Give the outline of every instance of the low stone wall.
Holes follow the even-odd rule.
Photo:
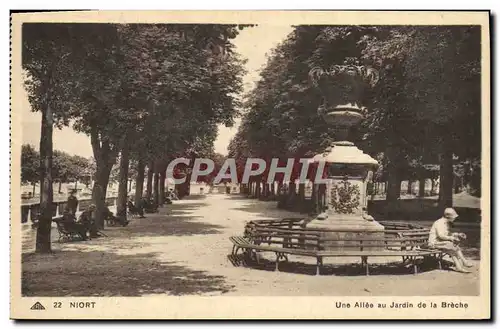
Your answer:
[[[39,212],[40,210],[40,203],[29,203],[21,205],[21,223],[25,223],[29,221],[33,221]],[[53,203],[52,216],[53,218],[58,217],[62,214],[65,207],[68,201],[58,201]],[[92,199],[87,198],[79,200],[77,209],[77,213],[86,210],[92,203]],[[110,207],[116,206],[117,197],[107,197],[106,202],[107,206]]]

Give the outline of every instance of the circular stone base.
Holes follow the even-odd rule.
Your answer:
[[[348,250],[357,251],[361,250],[360,239],[382,239],[384,236],[384,227],[376,221],[368,221],[360,217],[341,217],[337,218],[329,218],[325,220],[313,220],[306,224],[306,228],[321,232],[319,236],[328,240],[321,243],[325,250]],[[374,241],[363,241],[363,250],[383,250],[384,248],[380,246],[372,246],[378,242]]]

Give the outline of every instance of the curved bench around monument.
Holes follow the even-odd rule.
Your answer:
[[[429,230],[419,226],[404,223],[380,222],[385,228],[383,236],[370,236],[370,231],[329,231],[341,233],[336,237],[325,237],[320,231],[304,227],[304,220],[299,218],[271,220],[258,220],[247,223],[244,235],[230,237],[233,247],[231,257],[237,260],[237,254],[241,250],[246,261],[254,261],[258,263],[260,259],[259,252],[275,252],[275,271],[279,270],[280,261],[288,261],[288,255],[310,256],[316,259],[316,274],[319,275],[324,258],[359,257],[367,275],[369,275],[369,259],[375,257],[384,257],[397,256],[402,257],[404,263],[412,264],[414,274],[418,273],[418,263],[424,259],[431,258],[436,260],[440,269],[443,253],[439,250],[434,250],[427,247],[427,242]]]

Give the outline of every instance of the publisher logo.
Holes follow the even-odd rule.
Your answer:
[[[34,310],[45,310],[45,307],[39,302],[37,302],[29,309]]]

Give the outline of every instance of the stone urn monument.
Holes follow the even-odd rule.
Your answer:
[[[314,163],[324,162],[327,174],[327,180],[325,192],[326,207],[323,212],[306,224],[307,228],[323,231],[322,236],[333,239],[365,238],[383,236],[384,227],[375,221],[367,212],[367,183],[372,179],[373,173],[378,166],[378,162],[355,146],[350,140],[351,128],[361,122],[367,109],[361,104],[364,89],[376,84],[378,80],[378,75],[376,71],[366,67],[353,64],[333,66],[326,70],[319,68],[312,69],[310,73],[311,82],[319,89],[323,96],[323,101],[318,110],[327,123],[332,125],[335,129],[335,142],[323,153],[315,155],[310,161]],[[359,242],[340,242],[332,241],[325,244],[325,249],[333,248],[338,249],[359,249]]]

